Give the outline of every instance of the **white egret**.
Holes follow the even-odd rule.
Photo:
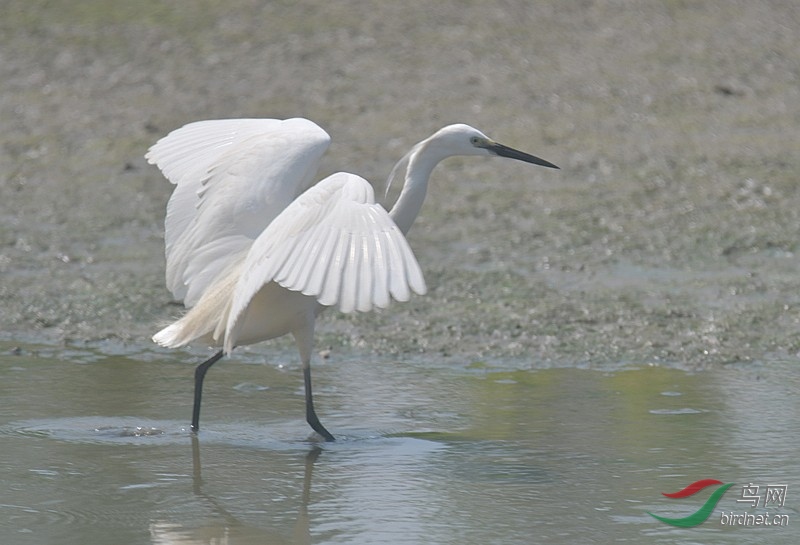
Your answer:
[[[200,120],[173,131],[150,148],[146,156],[176,187],[167,206],[165,232],[167,288],[190,309],[179,319],[154,335],[153,340],[164,347],[179,347],[198,340],[222,349],[196,368],[192,430],[198,431],[203,380],[208,369],[236,346],[255,343],[292,333],[299,349],[304,377],[307,423],[328,442],[335,439],[318,420],[313,403],[310,368],[315,318],[327,306],[337,306],[343,313],[387,307],[391,300],[408,301],[412,292],[424,295],[426,288],[421,270],[404,236],[419,213],[433,168],[443,159],[457,155],[501,156],[552,168],[559,168],[544,160],[497,143],[476,129],[464,124],[448,125],[414,146],[393,169],[388,182],[406,165],[404,185],[394,206],[388,212],[375,201],[372,185],[355,174],[339,172],[311,185],[320,160],[329,145],[330,136],[312,121],[299,118],[285,120],[263,119]]]

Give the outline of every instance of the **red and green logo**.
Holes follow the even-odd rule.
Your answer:
[[[675,499],[685,498],[691,496],[704,489],[711,486],[722,485],[713,492],[705,503],[694,513],[688,516],[681,518],[671,518],[659,516],[648,511],[648,514],[660,521],[678,527],[688,528],[696,526],[706,521],[724,494],[734,483],[730,483],[724,484],[720,481],[715,479],[703,479],[690,484],[679,492],[669,493],[662,493],[664,496]]]

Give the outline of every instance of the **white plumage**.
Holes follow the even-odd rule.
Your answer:
[[[256,343],[292,332],[300,350],[306,384],[307,421],[328,440],[334,440],[314,414],[310,377],[310,359],[316,315],[326,306],[338,307],[343,313],[387,307],[391,300],[408,301],[412,293],[425,294],[426,288],[422,272],[404,236],[421,209],[432,169],[443,159],[452,155],[499,155],[555,168],[550,162],[500,145],[468,125],[449,125],[415,146],[391,173],[406,163],[405,184],[390,213],[375,201],[372,185],[355,174],[339,172],[311,185],[331,137],[310,120],[297,118],[285,120],[265,119],[210,120],[191,123],[172,132],[152,146],[146,156],[176,187],[168,203],[165,225],[166,286],[189,310],[183,317],[155,334],[154,341],[166,347],[179,347],[198,340],[220,347],[229,354],[236,345]],[[193,428],[198,429],[200,396],[205,371],[219,359],[221,353],[197,368]]]

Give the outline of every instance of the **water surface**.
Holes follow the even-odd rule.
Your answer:
[[[2,443],[0,529],[13,543],[138,544],[391,543],[730,543],[796,543],[800,436],[797,432],[800,378],[792,365],[778,361],[693,371],[648,365],[600,369],[571,367],[543,369],[522,363],[511,366],[481,363],[454,365],[336,359],[315,364],[318,412],[339,441],[328,445],[315,441],[304,421],[300,370],[289,353],[268,358],[253,351],[219,365],[208,376],[201,432],[196,438],[188,431],[194,354],[158,352],[139,347],[95,347],[5,346],[0,361],[0,439]],[[710,496],[707,491],[679,501],[662,497],[703,477],[737,483],[724,496],[706,523],[691,529],[676,528],[652,519],[647,511],[675,518],[691,514]],[[745,484],[789,484],[786,505],[754,508],[736,501]],[[732,528],[720,524],[722,512],[787,514],[788,527]]]

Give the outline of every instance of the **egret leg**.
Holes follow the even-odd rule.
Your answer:
[[[303,370],[305,386],[306,419],[311,428],[323,437],[326,441],[330,442],[335,441],[334,437],[322,424],[316,414],[313,403],[312,387],[311,382],[311,371],[309,362],[303,362]]]
[[[313,344],[313,333],[314,327],[313,316],[310,323],[304,330],[294,332],[294,336],[297,343],[301,358],[304,378],[306,410],[306,420],[313,430],[323,437],[328,442],[335,441],[334,436],[323,426],[315,412],[313,400],[310,363]]]
[[[199,429],[199,419],[203,384],[206,372],[213,365],[223,356],[223,351],[221,350],[204,362],[197,366],[195,373],[195,379],[194,402],[191,427],[192,431],[196,433]]]

